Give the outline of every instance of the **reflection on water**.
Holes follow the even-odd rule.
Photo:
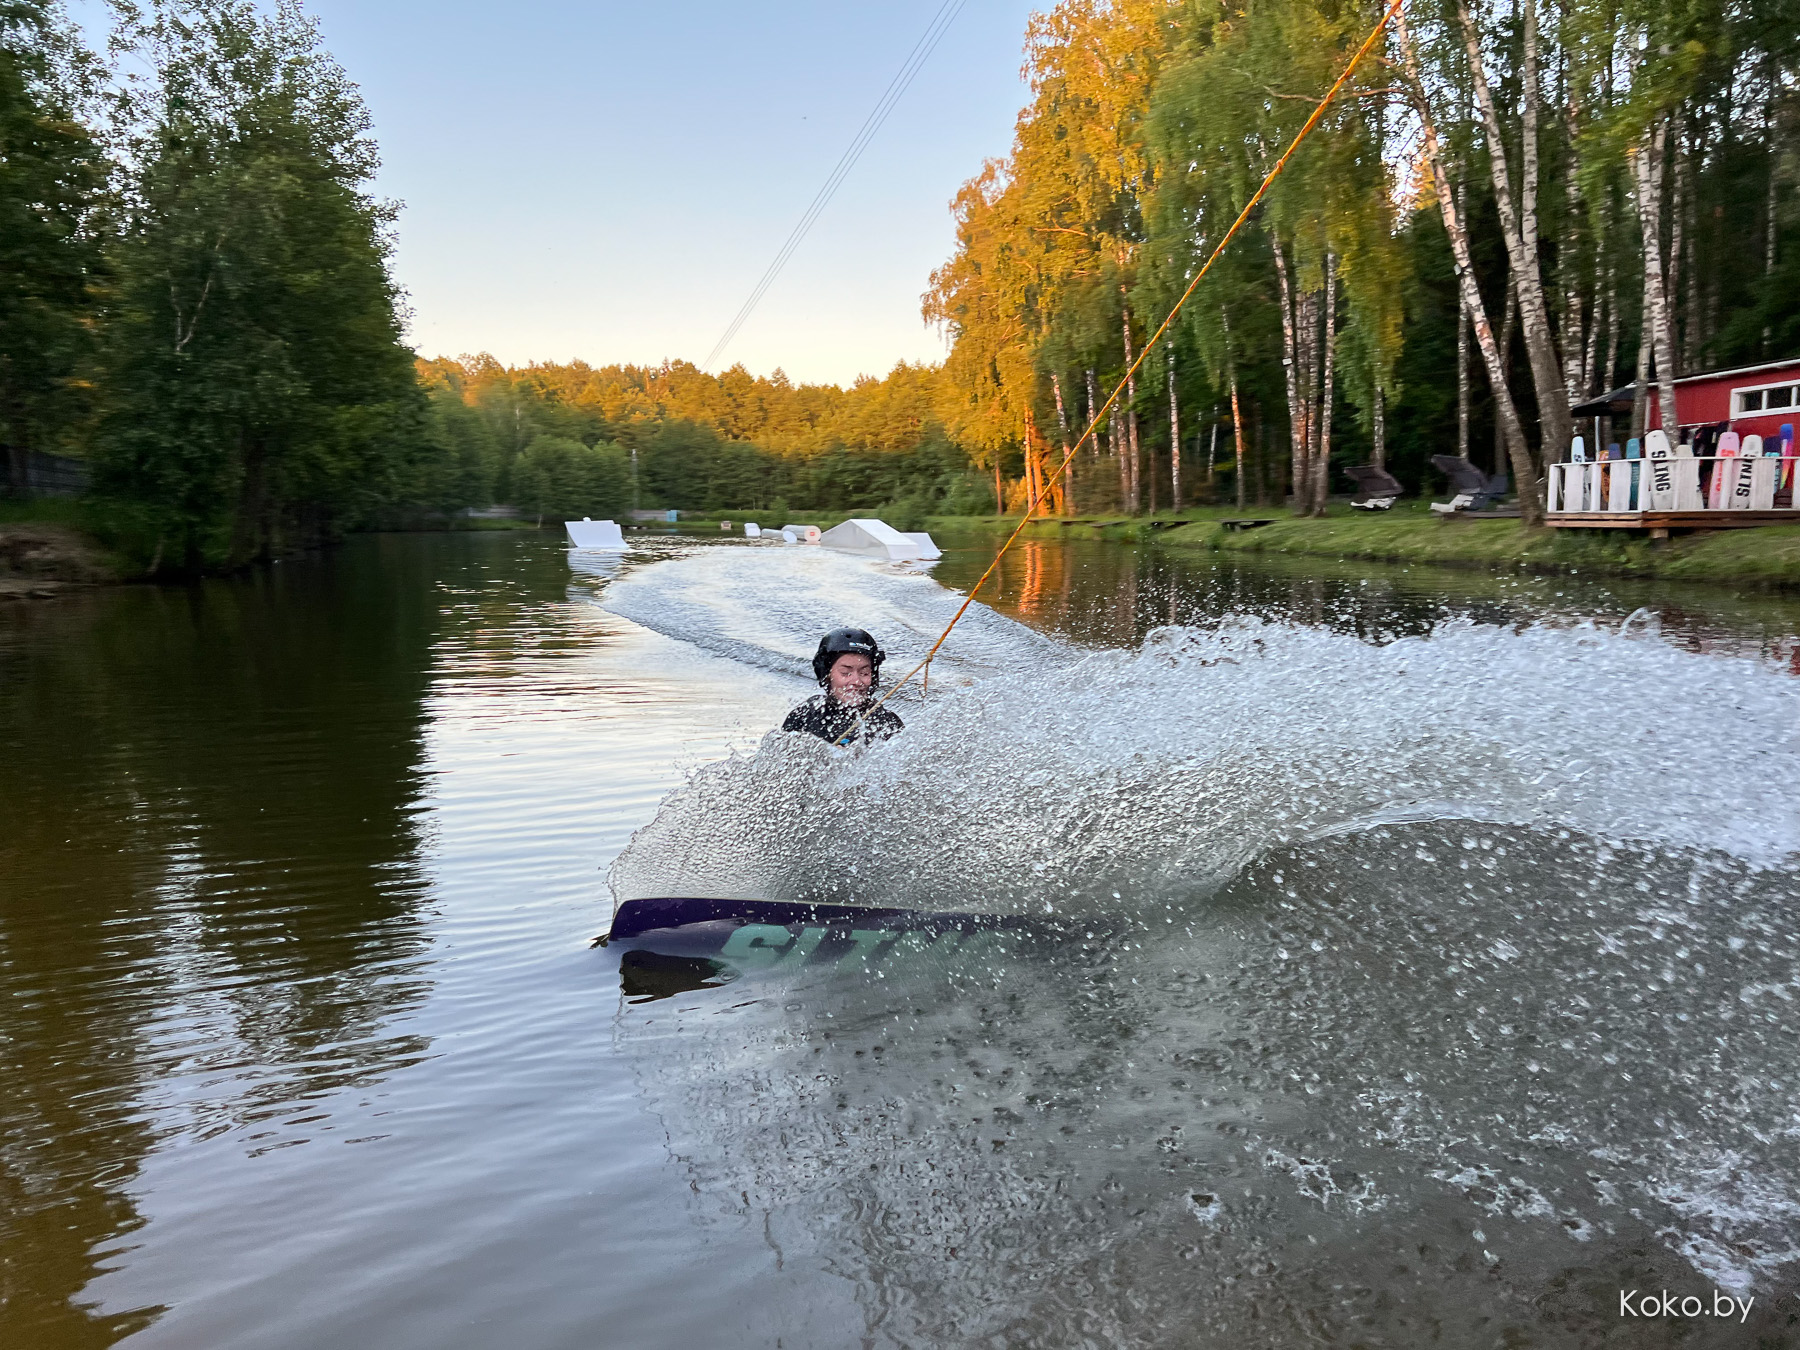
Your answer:
[[[79,1294],[138,1224],[130,1189],[144,1155],[179,1138],[236,1133],[249,1151],[286,1146],[332,1127],[309,1107],[315,1099],[415,1062],[428,1047],[395,1023],[425,992],[417,800],[424,659],[436,617],[419,603],[424,557],[398,548],[370,566],[279,568],[252,581],[106,591],[16,611],[0,631],[0,821],[0,980],[7,1090],[0,1112],[0,1172],[7,1195],[0,1226],[10,1344],[47,1347],[104,1343],[147,1320],[148,1312],[83,1309]]]
[[[1620,619],[1654,597],[1630,584],[1326,566],[1027,540],[995,597],[1037,632],[982,612],[887,756],[758,743],[807,689],[807,636],[870,611],[900,658],[931,636],[957,600],[914,569],[660,539],[583,569],[552,536],[360,538],[334,557],[192,588],[124,588],[0,613],[0,1345],[462,1348],[964,1345],[1589,1345],[1619,1335],[1618,1286],[1756,1290],[1750,1329],[1639,1323],[1627,1344],[1781,1345],[1800,1235],[1792,1088],[1794,685],[1767,670],[1793,653],[1792,601],[1660,590],[1663,638],[1541,631],[1528,620]],[[824,932],[722,953],[647,943],[601,950],[609,869],[638,834],[627,865],[760,868],[793,839],[816,851],[794,888],[1058,906],[1056,925],[882,943]],[[1650,672],[1687,707],[1679,743],[1583,721],[1584,696]],[[1236,611],[1270,622],[1101,650]],[[1031,699],[956,686],[1012,671]],[[967,585],[975,553],[952,548],[936,577]],[[1419,810],[1452,800],[1495,817],[1464,823]],[[1426,715],[1452,675],[1463,719]],[[1459,615],[1521,632],[1436,626]]]
[[[736,978],[736,972],[728,963],[715,959],[663,953],[647,950],[629,950],[622,953],[620,961],[621,989],[627,1003],[647,1003],[725,984]]]
[[[1077,537],[1066,540],[1020,539],[983,589],[982,598],[1030,623],[1100,645],[1131,645],[1154,627],[1173,624],[1207,626],[1230,614],[1251,613],[1298,623],[1325,625],[1375,642],[1424,633],[1448,618],[1512,626],[1535,622],[1589,620],[1616,626],[1641,608],[1653,611],[1664,639],[1690,652],[1758,655],[1800,674],[1800,595],[1696,584],[1580,575],[1555,576],[1410,566],[1269,554],[1223,554],[1187,548],[1133,548]],[[995,540],[947,534],[935,576],[947,585],[967,589],[991,561]]]

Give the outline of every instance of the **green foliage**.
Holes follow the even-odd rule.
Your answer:
[[[68,432],[85,420],[90,404],[78,371],[92,353],[92,322],[105,276],[97,208],[108,170],[94,135],[80,120],[81,64],[50,6],[42,0],[0,1],[0,486],[4,483],[9,460],[30,451],[67,449]]]
[[[630,470],[625,452],[615,445],[605,444],[590,447],[572,439],[545,435],[535,438],[518,459],[513,471],[514,504],[530,515],[549,520],[616,518],[630,509]]]
[[[415,476],[403,494],[405,499],[446,514],[471,504],[483,505],[492,502],[502,462],[497,439],[485,418],[450,392],[439,388],[428,395],[424,444],[428,452],[421,455],[414,469]]]
[[[863,378],[850,387],[793,385],[782,375],[755,380],[738,367],[715,378],[681,362],[655,368],[544,364],[509,370],[487,356],[419,362],[421,377],[431,391],[432,409],[463,418],[491,468],[496,498],[524,508],[521,451],[539,436],[619,445],[630,457],[631,506],[767,516],[782,502],[801,514],[866,512],[900,496],[919,495],[935,502],[968,467],[968,456],[947,434],[936,413],[939,371],[901,363],[882,380]]]
[[[936,513],[935,503],[924,493],[913,493],[895,499],[883,504],[878,512],[879,518],[901,532],[926,530],[928,517]]]
[[[924,309],[954,340],[943,367],[905,364],[845,388],[692,366],[503,365],[490,356],[418,360],[405,348],[389,253],[394,210],[369,194],[377,157],[366,110],[295,0],[120,0],[108,77],[49,0],[0,0],[0,448],[87,454],[96,461],[96,502],[120,548],[156,568],[237,566],[356,529],[444,522],[472,507],[505,502],[546,517],[617,515],[635,506],[818,519],[870,511],[913,526],[931,511],[991,512],[996,469],[1010,498],[1087,423],[1089,380],[1107,394],[1274,160],[1374,19],[1373,1],[1253,0],[1233,10],[1178,0],[1064,0],[1030,20],[1026,55],[1031,94],[1009,156],[984,167],[955,200],[956,252],[933,276]],[[1071,474],[1079,511],[1109,511],[1128,498],[1117,456],[1134,417],[1148,479],[1169,484],[1171,450],[1182,451],[1187,499],[1232,491],[1231,387],[1243,412],[1247,500],[1282,494],[1294,398],[1287,370],[1322,390],[1325,260],[1335,267],[1334,404],[1312,393],[1337,466],[1369,453],[1380,392],[1390,465],[1409,486],[1433,486],[1426,458],[1455,444],[1459,301],[1434,186],[1416,162],[1417,123],[1389,52],[1372,60],[1265,201],[1168,337],[1184,444],[1171,446],[1170,369],[1159,351]],[[1800,350],[1800,261],[1795,254],[1797,0],[1702,1],[1685,9],[1632,0],[1619,9],[1577,3],[1542,16],[1538,256],[1556,340],[1580,355],[1583,394],[1635,375],[1646,257],[1624,159],[1666,118],[1664,245],[1682,244],[1669,283],[1682,369],[1765,360]],[[1497,331],[1511,278],[1456,0],[1419,0],[1408,11],[1469,230],[1476,282]],[[1467,0],[1518,182],[1522,170],[1523,9]],[[1488,463],[1494,401],[1474,361],[1471,449]],[[1516,325],[1508,385],[1527,420],[1537,407]],[[1216,477],[1201,482],[1205,437],[1221,422]]]
[[[1221,8],[1178,0],[1064,0],[1032,20],[1025,61],[1031,92],[1007,157],[987,163],[955,199],[956,252],[935,274],[924,308],[953,338],[939,406],[978,465],[1017,466],[1029,423],[1053,425],[1052,374],[1076,423],[1090,373],[1106,394],[1126,368],[1125,305],[1137,343],[1162,320],[1378,17],[1376,3],[1258,0]],[[1545,6],[1537,0],[1536,249],[1551,334],[1583,397],[1630,381],[1637,372],[1647,262],[1627,163],[1653,118],[1669,119],[1660,245],[1675,256],[1668,279],[1681,373],[1800,353],[1800,271],[1792,256],[1800,34],[1793,0]],[[1456,447],[1458,294],[1434,187],[1420,160],[1419,122],[1390,33],[1292,160],[1171,331],[1184,433],[1205,422],[1238,379],[1252,476],[1281,492],[1282,471],[1267,473],[1295,415],[1309,413],[1285,374],[1322,406],[1325,259],[1337,261],[1331,463],[1340,466],[1370,453],[1380,394],[1390,465],[1408,483],[1428,485],[1427,457]],[[1420,0],[1407,6],[1454,188],[1465,202],[1476,279],[1493,332],[1503,333],[1511,269],[1459,9],[1467,9],[1496,103],[1515,211],[1526,203],[1524,9],[1487,0]],[[1159,357],[1139,370],[1135,403],[1147,472],[1167,474],[1168,391]],[[1115,507],[1120,492],[1114,419],[1103,456],[1077,468],[1082,510]],[[1472,455],[1485,464],[1491,455],[1495,401],[1479,354],[1471,351]],[[1505,385],[1526,421],[1536,418],[1537,394],[1521,320],[1512,324]]]
[[[938,507],[940,514],[965,516],[992,514],[994,510],[994,498],[990,479],[978,474],[960,473],[948,477],[943,497]]]
[[[155,64],[155,84],[130,92],[126,224],[114,252],[119,279],[102,361],[107,408],[98,447],[101,491],[140,503],[153,514],[173,556],[188,566],[240,564],[323,538],[391,496],[404,481],[423,426],[424,401],[402,341],[387,260],[390,211],[363,191],[376,162],[366,114],[344,73],[318,49],[316,30],[291,2],[266,18],[242,0],[167,0],[124,24],[124,35]]]

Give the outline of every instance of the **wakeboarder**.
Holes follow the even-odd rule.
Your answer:
[[[886,740],[904,728],[901,718],[881,705],[866,709],[879,682],[880,668],[885,655],[874,638],[865,630],[839,627],[822,637],[812,663],[816,678],[826,692],[812,696],[789,713],[782,726],[782,731],[813,734],[834,745]]]

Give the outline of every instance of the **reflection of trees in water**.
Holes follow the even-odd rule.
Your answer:
[[[1695,653],[1752,655],[1800,671],[1800,598],[1681,583],[1407,566],[1280,555],[1234,555],[1070,537],[1061,539],[1022,539],[1006,557],[981,598],[1036,625],[1105,645],[1129,645],[1160,624],[1208,624],[1235,612],[1321,625],[1377,641],[1426,632],[1452,617],[1507,626],[1585,618],[1616,625],[1642,606],[1656,612],[1664,638]],[[991,548],[976,546],[952,550],[935,570],[940,582],[966,590],[992,557]]]
[[[0,905],[0,973],[7,1093],[0,1105],[0,1268],[7,1272],[0,1341],[37,1347],[108,1344],[155,1314],[102,1315],[79,1305],[79,1294],[139,1220],[126,1191],[160,1133],[156,1110],[208,1134],[263,1120],[263,1138],[296,1141],[278,1118],[308,1111],[304,1100],[383,1076],[426,1052],[423,1038],[383,1030],[423,996],[418,835],[411,809],[419,791],[421,705],[436,608],[426,550],[375,551],[373,543],[332,559],[186,588],[113,590],[17,613],[0,632],[0,740],[6,743],[7,774],[0,775],[0,860],[8,879]]]

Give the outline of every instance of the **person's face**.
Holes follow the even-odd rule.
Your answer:
[[[872,686],[874,670],[870,658],[855,653],[838,656],[828,673],[830,695],[836,700],[850,706],[858,706],[866,700]]]

